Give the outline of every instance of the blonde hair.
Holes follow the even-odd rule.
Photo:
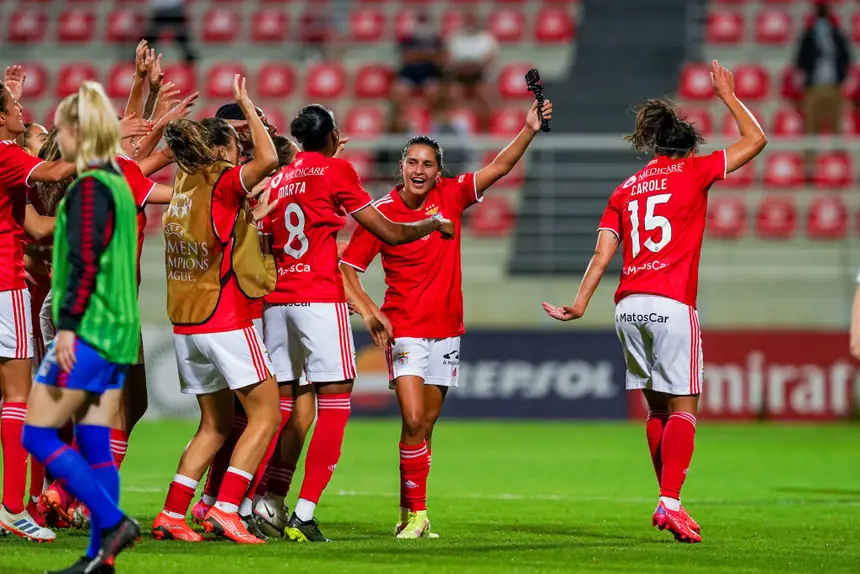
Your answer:
[[[78,128],[78,150],[74,160],[79,174],[87,170],[90,165],[95,162],[107,163],[115,161],[115,156],[121,153],[120,142],[121,138],[119,122],[113,106],[99,83],[90,81],[84,81],[76,94],[66,97],[59,105],[56,111],[54,120],[55,124]]]

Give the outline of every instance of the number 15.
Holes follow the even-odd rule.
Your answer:
[[[654,209],[656,205],[667,203],[672,194],[658,194],[647,198],[644,222],[644,231],[651,231],[658,228],[662,229],[661,237],[659,242],[655,242],[650,238],[644,242],[644,246],[649,250],[655,253],[659,251],[668,244],[672,237],[671,224],[667,218],[654,214]],[[635,258],[641,250],[639,234],[639,201],[635,200],[628,203],[628,210],[631,215],[631,239],[632,257]]]

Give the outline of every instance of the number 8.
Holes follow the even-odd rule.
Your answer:
[[[284,215],[284,223],[289,235],[283,249],[286,254],[291,256],[296,259],[300,259],[305,254],[309,248],[309,241],[307,237],[304,233],[305,220],[305,216],[299,205],[294,203],[289,203],[286,208]],[[299,249],[292,248],[292,244],[297,239],[301,245]],[[296,216],[297,223],[293,226],[292,222],[292,215]]]

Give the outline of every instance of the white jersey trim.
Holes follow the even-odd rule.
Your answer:
[[[477,171],[472,173],[473,179],[473,188],[476,202],[481,203],[484,198],[484,194],[478,190],[477,185]]]
[[[340,263],[351,267],[363,273],[366,272],[366,268],[363,268],[355,264],[349,262],[341,258]]]
[[[245,166],[243,164],[240,168],[239,174],[240,184],[247,195],[251,195],[251,191],[249,191],[245,185],[242,175]]]
[[[725,148],[721,151],[723,152],[724,160],[724,170],[723,179],[727,179],[727,152]]]
[[[349,215],[353,215],[353,214],[358,212],[367,207],[374,204],[373,200],[371,200],[359,208],[352,211],[348,212]]]
[[[27,175],[26,179],[25,180],[25,186],[29,188],[29,187],[33,187],[30,184],[30,178],[34,170],[45,162],[41,161],[33,167]]]
[[[149,197],[154,190],[155,188],[158,184],[154,182],[153,183],[145,195],[142,202],[141,208],[145,207],[147,205]]]
[[[611,228],[603,227],[599,227],[597,230],[598,232],[602,230],[607,230],[613,233],[619,241],[620,243],[621,239],[621,238],[618,232],[615,230]]]

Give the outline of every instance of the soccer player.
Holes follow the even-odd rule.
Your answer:
[[[278,405],[278,393],[265,348],[249,317],[246,296],[260,297],[274,286],[274,272],[270,275],[261,252],[256,229],[248,222],[250,215],[245,201],[251,190],[277,167],[276,150],[247,93],[245,79],[235,75],[233,87],[235,99],[245,112],[255,144],[255,158],[243,165],[237,165],[240,151],[236,131],[223,120],[212,119],[205,126],[187,119],[169,123],[164,136],[180,168],[175,182],[173,197],[163,219],[167,266],[168,315],[174,325],[174,340],[182,392],[195,395],[201,410],[201,425],[183,453],[163,509],[153,524],[152,533],[156,539],[174,539],[197,542],[203,540],[184,520],[199,481],[230,431],[235,392],[247,413],[248,423],[236,446],[215,503],[204,518],[204,528],[242,544],[256,544],[265,542],[248,531],[237,511],[264,454],[281,421]]]
[[[703,360],[700,329],[696,307],[699,262],[705,224],[708,192],[712,184],[751,161],[768,143],[759,123],[734,94],[734,81],[731,73],[714,60],[711,76],[714,91],[731,113],[742,137],[724,150],[701,156],[696,153],[703,139],[694,126],[680,118],[670,102],[648,99],[638,109],[634,132],[626,137],[636,152],[655,154],[646,166],[613,191],[599,226],[597,246],[572,305],[560,307],[542,304],[548,315],[563,322],[581,318],[620,242],[623,246],[623,269],[616,296],[616,328],[627,364],[626,389],[641,390],[649,406],[646,435],[661,494],[651,523],[661,530],[668,529],[679,542],[701,542],[700,530],[681,504],[680,493],[693,454],[698,398],[702,388]]]
[[[115,556],[139,537],[139,526],[119,509],[119,476],[110,451],[110,427],[120,399],[120,391],[128,365],[136,359],[140,343],[140,322],[135,286],[136,229],[134,200],[124,178],[114,162],[120,139],[119,125],[110,102],[99,84],[84,81],[77,93],[62,100],[55,115],[59,144],[65,160],[74,162],[79,175],[59,207],[53,257],[52,289],[57,295],[52,306],[58,330],[53,346],[40,367],[30,398],[23,437],[24,447],[89,508],[93,519],[87,553],[64,573],[112,572]],[[75,416],[75,436],[79,452],[59,440],[58,429]]]
[[[430,444],[434,426],[449,388],[457,386],[461,336],[464,332],[460,242],[443,242],[435,238],[405,246],[388,246],[359,228],[353,235],[341,261],[349,298],[369,329],[376,344],[386,350],[390,381],[397,395],[402,417],[400,444],[400,516],[394,534],[399,538],[431,538],[426,503],[426,487],[430,464]],[[526,114],[524,127],[514,140],[499,153],[491,163],[475,172],[452,178],[443,177],[443,150],[434,139],[418,135],[407,142],[401,154],[401,184],[374,204],[386,217],[396,221],[413,221],[429,214],[441,214],[451,219],[459,231],[463,211],[481,201],[485,191],[510,172],[525,152],[542,125],[535,101]],[[363,272],[380,252],[388,288],[381,311],[363,290],[356,271]],[[541,112],[548,121],[552,116],[552,104],[547,100]]]
[[[291,123],[291,133],[303,148],[294,161],[274,176],[269,185],[271,199],[278,202],[266,224],[272,233],[272,247],[278,270],[277,288],[268,296],[264,319],[265,338],[277,371],[279,385],[292,387],[297,395],[300,376],[304,371],[313,388],[317,398],[318,412],[316,425],[306,458],[305,474],[298,502],[285,530],[286,536],[295,541],[326,541],[314,519],[315,508],[337,465],[350,409],[350,396],[355,375],[354,347],[342,277],[338,267],[336,236],[345,223],[342,213],[351,214],[358,223],[389,244],[401,244],[417,240],[437,230],[446,237],[453,237],[453,224],[441,216],[426,217],[408,224],[392,223],[374,207],[354,168],[345,160],[333,157],[342,144],[332,111],[317,104],[304,107]]]

